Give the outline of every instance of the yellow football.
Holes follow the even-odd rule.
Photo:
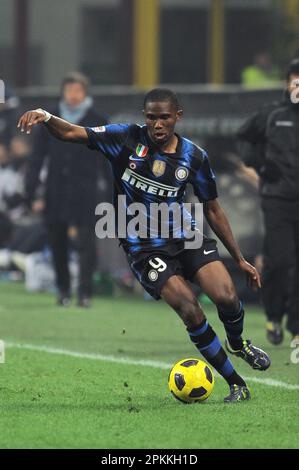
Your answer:
[[[170,391],[175,398],[182,402],[187,403],[201,402],[207,399],[213,390],[214,384],[214,376],[210,366],[203,361],[196,358],[187,358],[176,363],[171,370],[168,379],[168,383]]]

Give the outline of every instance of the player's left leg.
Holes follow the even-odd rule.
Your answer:
[[[244,359],[253,369],[266,370],[270,365],[270,360],[267,354],[262,350],[252,345],[249,340],[244,340],[242,336],[244,324],[244,311],[242,303],[239,300],[232,280],[227,270],[221,261],[213,261],[203,266],[195,273],[194,282],[199,285],[214,303],[217,307],[219,318],[223,323],[227,337],[226,346],[229,352]]]
[[[225,398],[225,402],[234,402],[246,400],[250,398],[250,394],[245,382],[237,373],[222,346],[217,335],[209,324],[198,302],[196,297],[184,278],[180,261],[177,257],[164,255],[152,252],[151,256],[143,252],[128,255],[128,260],[133,273],[147,292],[157,300],[162,297],[176,312],[180,317],[186,326],[190,339],[204,357],[223,377],[230,387],[230,392],[229,396]],[[182,258],[187,259],[187,255]]]
[[[237,373],[222,347],[217,335],[207,320],[192,291],[186,281],[181,276],[175,275],[169,278],[164,284],[161,291],[161,297],[175,310],[182,320],[187,328],[188,333],[192,342],[197,348],[203,356],[217,371],[226,381],[230,387],[230,394],[225,398],[224,402],[236,402],[250,399],[250,393],[243,378]]]

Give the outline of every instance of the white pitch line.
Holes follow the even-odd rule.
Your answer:
[[[44,352],[54,354],[58,354],[86,359],[96,360],[117,363],[119,364],[134,365],[148,366],[163,369],[169,369],[173,364],[168,364],[164,362],[138,359],[139,360],[125,357],[119,357],[111,355],[106,355],[95,353],[85,353],[56,348],[40,345],[24,344],[20,343],[8,342],[5,341],[5,346],[9,348],[26,349],[28,350]]]
[[[173,363],[168,363],[160,361],[156,361],[139,359],[134,359],[126,357],[118,357],[111,355],[106,355],[94,353],[85,353],[63,349],[55,348],[47,346],[28,344],[9,342],[5,342],[5,346],[9,348],[24,349],[49,353],[52,354],[58,354],[72,357],[76,357],[84,359],[88,359],[121,364],[131,365],[148,366],[161,369],[169,370],[173,365]],[[291,384],[273,379],[269,378],[263,378],[248,376],[243,378],[246,380],[264,385],[282,388],[289,390],[299,390],[299,385]]]

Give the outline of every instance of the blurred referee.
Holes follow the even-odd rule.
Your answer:
[[[41,169],[46,158],[48,162],[47,175],[45,185],[45,216],[56,276],[56,282],[58,290],[57,303],[62,306],[69,306],[71,294],[70,274],[68,264],[68,253],[71,241],[79,254],[79,272],[78,303],[79,307],[89,307],[92,290],[92,276],[95,265],[95,208],[98,203],[98,180],[100,174],[104,175],[107,170],[104,166],[104,159],[99,159],[87,148],[79,148],[67,143],[49,138],[48,133],[41,125],[34,136],[34,151],[29,163],[29,167],[26,180],[26,189],[28,200],[32,205],[34,211],[42,208],[41,201],[36,199],[36,190],[39,183],[39,177]],[[62,98],[54,110],[55,114],[75,124],[96,126],[106,124],[106,119],[100,116],[93,107],[93,100],[88,94],[89,80],[79,72],[72,72],[65,77],[62,83]]]
[[[263,301],[267,318],[267,338],[273,344],[280,344],[283,340],[282,318],[287,313],[287,328],[295,339],[299,338],[299,103],[299,97],[296,93],[296,88],[299,84],[299,59],[295,59],[289,65],[286,76],[287,84],[283,100],[269,104],[253,115],[241,128],[238,133],[238,143],[240,153],[245,164],[255,169],[260,178],[261,205],[264,217],[264,226],[265,230],[263,254],[262,293]]]

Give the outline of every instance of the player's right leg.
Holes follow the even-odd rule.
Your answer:
[[[184,323],[189,334],[191,340],[203,356],[217,371],[226,381],[230,387],[230,394],[225,398],[224,402],[236,402],[250,399],[250,393],[244,380],[236,372],[233,365],[222,347],[218,337],[208,322],[192,291],[185,280],[181,276],[173,275],[166,281],[161,290],[161,296],[178,314]]]
[[[213,261],[201,267],[196,273],[193,280],[198,284],[214,303],[217,306],[219,317],[223,323],[227,334],[226,347],[229,352],[234,355],[241,358],[253,368],[262,371],[267,370],[271,363],[270,359],[266,352],[252,344],[250,340],[244,340],[242,336],[243,332],[244,316],[244,311],[242,303],[239,300],[232,280],[228,272],[222,262],[218,261]]]

